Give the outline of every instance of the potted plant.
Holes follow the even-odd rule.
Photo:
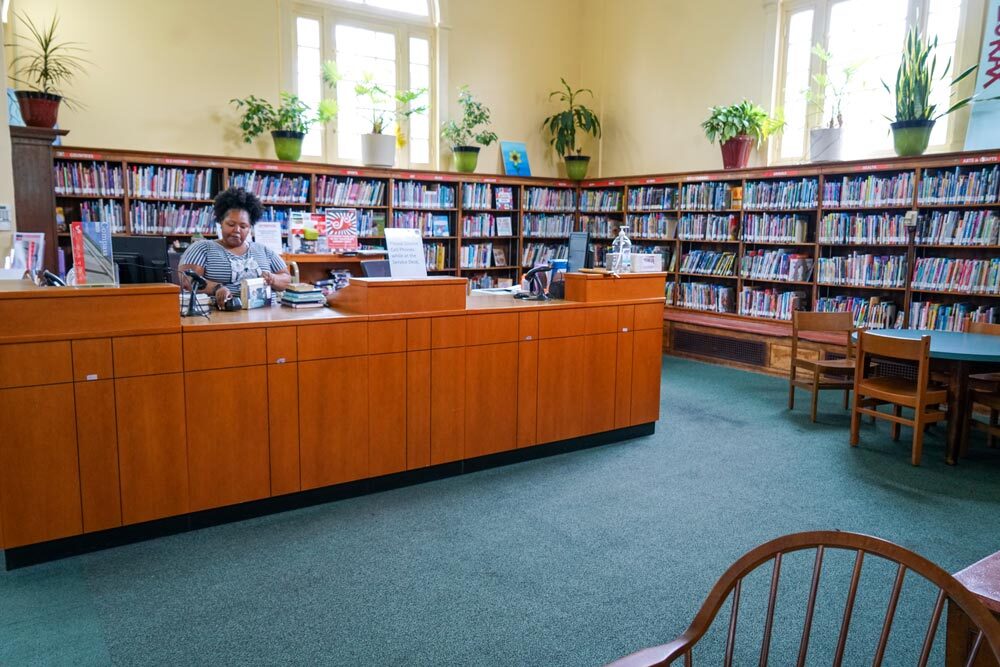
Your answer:
[[[805,92],[807,103],[816,109],[821,119],[827,106],[830,110],[829,120],[823,120],[821,126],[810,129],[810,149],[809,154],[811,162],[842,160],[843,104],[849,84],[857,69],[857,64],[851,64],[844,67],[839,74],[836,81],[830,76],[829,70],[832,54],[817,43],[811,51],[824,65],[822,72],[811,77],[815,87]]]
[[[358,98],[367,98],[367,106],[360,104],[359,109],[368,113],[372,124],[371,133],[362,135],[362,161],[365,166],[394,167],[397,142],[402,142],[402,133],[397,129],[397,135],[383,134],[390,120],[397,120],[426,111],[426,106],[412,106],[413,102],[426,92],[426,88],[396,91],[393,95],[374,80],[372,73],[365,73],[362,80],[355,85],[355,93]]]
[[[458,100],[462,110],[462,118],[460,123],[453,120],[442,124],[441,135],[451,145],[456,171],[470,174],[476,170],[480,146],[488,146],[498,140],[497,135],[488,129],[490,122],[490,111],[484,104],[476,100],[467,86],[460,86]]]
[[[295,161],[300,158],[303,138],[315,122],[326,123],[336,116],[336,104],[331,100],[323,100],[315,113],[295,95],[287,92],[280,92],[280,105],[276,109],[267,100],[251,95],[243,99],[234,99],[230,101],[239,109],[244,110],[240,123],[244,141],[249,144],[257,137],[267,132],[271,133],[277,158],[281,160]]]
[[[595,113],[588,108],[576,102],[576,98],[583,93],[588,93],[593,97],[591,89],[579,89],[574,91],[565,80],[561,78],[564,89],[549,93],[549,100],[556,97],[566,105],[566,109],[545,119],[542,125],[543,129],[547,128],[551,135],[550,144],[565,161],[568,179],[579,180],[585,179],[590,157],[583,155],[583,147],[577,145],[577,128],[585,134],[590,134],[597,138],[601,137],[601,125]]]
[[[933,53],[937,45],[937,37],[926,41],[915,27],[911,27],[907,35],[895,83],[895,122],[890,118],[895,150],[898,156],[921,155],[926,150],[933,127],[937,119],[965,106],[971,101],[971,97],[961,99],[944,112],[935,115],[936,106],[930,103],[931,88],[935,80],[936,58]],[[977,68],[974,64],[952,80],[949,86],[954,86]],[[950,59],[937,80],[945,80],[951,65]],[[892,94],[887,82],[883,81],[883,86]]]
[[[48,26],[37,26],[25,15],[15,14],[18,21],[28,30],[28,36],[17,34],[17,46],[25,51],[12,59],[9,64],[12,71],[12,79],[17,83],[27,86],[31,90],[17,90],[16,94],[24,121],[28,126],[51,128],[57,124],[60,102],[65,100],[68,107],[74,108],[74,101],[63,97],[59,91],[78,74],[84,72],[84,64],[91,64],[79,55],[86,50],[74,42],[59,42],[56,36],[59,23],[58,14],[54,14]]]
[[[700,125],[711,143],[720,142],[724,168],[729,169],[742,168],[747,165],[751,148],[781,130],[785,122],[779,118],[773,118],[759,106],[748,100],[744,100],[734,105],[710,107],[710,117]]]

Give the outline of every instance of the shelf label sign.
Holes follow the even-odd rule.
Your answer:
[[[965,150],[970,151],[1000,148],[1000,100],[985,99],[1000,96],[1000,0],[989,0],[977,73],[976,86],[974,93],[978,100],[972,102],[970,118],[966,137]]]
[[[391,277],[400,278],[427,277],[427,270],[421,233],[419,229],[407,228],[395,228],[385,227],[385,236]]]

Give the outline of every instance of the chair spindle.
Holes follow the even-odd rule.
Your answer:
[[[806,615],[797,663],[798,667],[804,667],[807,652],[819,583],[822,564],[825,548],[823,545],[819,545],[816,550],[816,555]]]
[[[724,663],[725,667],[732,667],[732,663],[737,625],[742,579],[737,580],[733,591],[732,602],[731,615],[726,645],[725,659]]]
[[[882,631],[877,649],[875,658],[873,662],[873,667],[878,667],[882,664],[896,609],[898,605],[898,601],[905,575],[906,569],[904,565],[899,564],[884,622]]]
[[[761,649],[760,658],[760,667],[765,667],[768,663],[769,649],[771,640],[773,625],[773,620],[777,594],[779,577],[782,558],[782,554],[779,553],[775,555],[771,581],[767,615]]]
[[[973,667],[984,637],[983,629],[979,629],[970,651],[969,655],[965,664],[965,667]]]
[[[945,591],[941,590],[938,595],[924,642],[918,667],[926,667],[929,658],[932,645],[937,632],[938,626],[945,602],[947,598]]]
[[[834,667],[840,667],[842,662],[857,593],[865,552],[859,549],[856,553],[856,557],[846,603],[835,656],[833,663]]]

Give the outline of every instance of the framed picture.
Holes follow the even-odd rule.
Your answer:
[[[503,160],[504,174],[510,176],[531,176],[531,172],[525,142],[501,141],[501,152]]]
[[[498,267],[502,267],[507,266],[506,254],[504,249],[500,247],[494,246],[493,251],[494,265]]]

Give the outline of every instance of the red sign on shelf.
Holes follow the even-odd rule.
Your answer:
[[[343,170],[344,175],[348,175],[355,176],[353,175],[358,175],[361,173],[357,170]]]
[[[191,164],[191,160],[186,159],[172,158],[166,158],[162,161],[167,164],[178,164],[187,165]]]
[[[258,170],[278,171],[280,170],[277,165],[265,164],[254,164],[251,168]]]
[[[102,157],[100,154],[94,153],[56,151],[56,157],[70,159],[101,159]]]
[[[993,163],[998,161],[1000,158],[1000,156],[996,155],[986,155],[988,156],[983,156],[964,158],[960,160],[961,164]]]
[[[883,164],[868,164],[866,165],[862,165],[856,169],[859,171],[878,171],[887,170],[891,169],[891,165]]]

